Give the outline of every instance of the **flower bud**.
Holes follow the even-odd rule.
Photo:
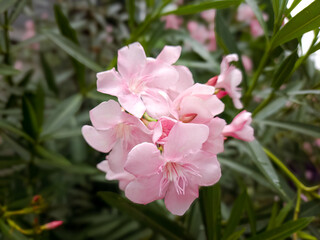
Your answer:
[[[41,226],[41,229],[44,230],[51,230],[56,228],[63,224],[63,221],[54,221],[50,222],[46,224]]]
[[[215,86],[217,82],[218,78],[218,76],[213,76],[215,77],[210,78],[206,84],[207,85],[211,86]]]

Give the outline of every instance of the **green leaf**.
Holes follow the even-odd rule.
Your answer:
[[[3,219],[0,219],[0,225],[1,235],[2,233],[5,238],[3,239],[14,240],[28,240],[28,238],[23,235],[18,231],[12,228],[8,225],[5,223]]]
[[[248,89],[247,88],[247,77],[242,60],[240,51],[239,50],[237,46],[237,42],[234,37],[229,30],[229,26],[228,25],[224,19],[221,11],[217,11],[216,13],[215,22],[215,29],[217,42],[219,46],[223,49],[225,54],[230,54],[234,53],[238,54],[239,60],[239,65],[242,72],[243,78],[243,82],[244,90]]]
[[[126,5],[127,11],[129,15],[129,25],[131,30],[133,30],[135,26],[135,0],[126,0]]]
[[[52,152],[39,145],[35,148],[37,155],[41,157],[44,159],[36,159],[36,164],[43,164],[46,166],[53,166],[58,167],[64,169],[69,166],[71,166],[71,163],[64,157],[57,153]]]
[[[243,234],[245,230],[245,228],[244,228],[239,231],[237,231],[231,234],[227,239],[228,240],[236,240],[240,239],[240,238]]]
[[[4,120],[1,120],[0,118],[0,129],[9,131],[10,132],[24,138],[25,139],[30,142],[33,143],[34,141],[30,136],[21,130],[17,128],[10,123]]]
[[[305,232],[301,232],[301,231],[297,233],[297,236],[302,239],[305,240],[317,240],[317,238]]]
[[[303,123],[298,122],[280,121],[260,120],[262,121],[256,121],[259,123],[270,126],[281,128],[306,135],[311,136],[316,138],[320,138],[320,127]]]
[[[315,29],[319,27],[320,25],[320,1],[314,1],[308,6],[291,19],[274,37],[271,44],[271,48],[274,48],[295,38],[299,37],[303,34],[307,32]]]
[[[48,86],[50,90],[56,94],[57,96],[59,93],[58,88],[56,84],[55,75],[52,70],[45,57],[43,53],[40,53],[40,59],[44,76]]]
[[[269,230],[273,229],[275,226],[276,216],[277,218],[279,207],[279,202],[277,201],[276,200],[273,204],[271,212],[271,214],[268,225],[266,230],[268,231]]]
[[[289,213],[293,206],[292,202],[288,202],[280,211],[278,215],[275,220],[274,227],[282,226],[280,225],[282,224]]]
[[[220,185],[221,184],[217,183],[215,185],[208,187],[202,187],[200,190],[200,200],[199,198],[202,215],[203,222],[205,226],[205,230],[206,234],[208,240],[217,240],[221,239],[221,192]]]
[[[282,239],[288,237],[292,234],[304,228],[310,224],[313,219],[314,218],[301,218],[295,221],[290,221],[284,224],[279,227],[273,229],[259,234],[253,237],[248,239],[249,240],[259,240],[264,239],[273,240],[277,240]]]
[[[14,5],[17,0],[0,0],[0,14],[1,14],[6,11],[12,6]]]
[[[282,84],[286,83],[286,81],[290,78],[296,62],[298,58],[297,51],[295,51],[287,57],[281,64],[276,71],[273,77],[273,80],[271,86],[274,90],[278,90]]]
[[[248,5],[250,6],[254,13],[262,28],[264,32],[266,39],[268,39],[268,31],[266,23],[263,17],[263,15],[258,5],[256,0],[245,0]]]
[[[99,192],[98,194],[105,202],[130,216],[134,219],[148,226],[154,230],[158,232],[164,236],[168,239],[176,240],[181,239],[191,239],[190,235],[187,232],[184,228],[172,220],[168,218],[160,212],[153,210],[150,206],[146,205],[144,206],[135,204],[128,200],[115,193],[111,192]]]
[[[96,72],[99,72],[104,70],[104,68],[103,68],[97,64],[88,57],[86,56],[90,55],[84,51],[80,46],[78,46],[73,42],[65,37],[55,33],[51,32],[45,32],[44,34],[53,42],[63,50],[69,55],[92,70]]]
[[[283,197],[288,198],[285,193],[281,187],[279,179],[276,172],[271,163],[269,159],[263,150],[262,147],[257,140],[248,143],[249,148],[253,154],[253,158],[252,159],[254,163],[259,169],[266,178],[271,184]]]
[[[277,30],[279,29],[283,21],[283,15],[285,11],[287,4],[288,0],[272,0],[273,9],[274,13],[274,29]]]
[[[82,101],[82,96],[80,95],[75,95],[66,99],[58,105],[58,107],[51,113],[47,119],[44,124],[42,135],[43,138],[46,135],[51,134],[58,130],[60,128],[65,124],[69,122],[71,117],[78,111],[81,105]]]
[[[246,201],[245,206],[248,218],[249,218],[250,227],[251,231],[251,234],[254,235],[256,234],[256,218],[254,206],[252,201],[246,190],[245,192],[246,194]]]
[[[16,75],[20,73],[20,71],[10,66],[4,64],[0,64],[0,75],[7,76],[11,76]]]
[[[226,8],[240,4],[243,0],[214,0],[212,1],[206,1],[199,3],[182,6],[175,10],[167,12],[162,13],[162,15],[171,15],[169,14],[181,15],[194,14],[210,9],[221,9]]]
[[[28,0],[19,0],[15,5],[9,19],[9,22],[12,23],[15,21],[23,10],[25,5],[26,5],[27,1]]]
[[[246,198],[247,195],[245,191],[243,191],[234,203],[230,216],[228,220],[227,225],[224,232],[223,239],[226,239],[234,233],[240,221],[240,219],[242,215],[245,208]]]

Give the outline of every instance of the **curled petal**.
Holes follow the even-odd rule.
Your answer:
[[[179,46],[165,46],[156,59],[159,61],[162,61],[167,63],[171,65],[172,64],[173,64],[179,59],[181,52],[181,47]]]
[[[99,72],[97,75],[97,89],[98,91],[103,93],[108,94],[115,96],[117,96],[121,95],[123,91],[122,89],[122,85],[121,78],[118,73],[119,72],[116,72],[114,68],[113,69],[103,72]]]

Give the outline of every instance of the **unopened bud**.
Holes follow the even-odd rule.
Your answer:
[[[35,195],[32,199],[31,203],[33,204],[37,204],[42,200],[42,196],[40,195]]]
[[[198,115],[195,113],[191,113],[183,115],[180,119],[181,122],[186,123],[190,122]]]
[[[211,80],[210,78],[206,84],[207,85],[211,86],[215,86],[217,82],[218,78],[218,76],[215,76],[211,78]]]
[[[53,221],[51,222],[41,226],[41,229],[44,230],[51,230],[56,228],[63,224],[63,221]]]
[[[220,99],[227,95],[227,92],[225,91],[219,90],[216,94],[216,96]]]

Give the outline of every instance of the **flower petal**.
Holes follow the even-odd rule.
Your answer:
[[[90,146],[98,151],[103,152],[105,153],[110,151],[116,142],[116,138],[114,130],[112,129],[102,131],[96,130],[94,127],[86,125],[82,127],[82,134],[85,139]]]
[[[121,77],[128,81],[131,78],[141,71],[144,67],[147,59],[143,48],[141,44],[137,42],[136,42],[122,48],[118,51],[118,70],[121,75]]]
[[[189,185],[186,187],[185,194],[178,194],[173,184],[170,184],[165,197],[165,204],[168,210],[173,214],[181,216],[182,215],[187,211],[192,203],[198,196],[198,187],[195,185]]]
[[[221,168],[216,156],[216,155],[209,154],[204,152],[200,152],[193,156],[193,157],[192,161],[194,165],[196,165],[201,176],[198,183],[201,186],[209,186],[214,184],[219,181],[219,180],[221,176]]]
[[[162,199],[164,194],[160,195],[160,182],[162,178],[162,174],[155,174],[148,177],[140,178],[138,178],[130,182],[125,189],[125,194],[127,198],[136,203],[141,204],[146,204],[156,200],[161,199]]]
[[[105,130],[115,126],[116,125],[121,122],[121,118],[122,112],[119,104],[113,100],[109,100],[108,102],[103,102],[94,108],[90,111],[90,118],[93,125],[96,129],[101,130]]]
[[[163,164],[163,160],[161,158],[160,152],[154,144],[145,142],[137,145],[129,152],[127,161],[125,165],[125,170],[126,170],[136,176],[146,176],[158,173],[159,167]]]
[[[118,73],[119,72],[116,72],[114,68],[113,69],[106,71],[97,73],[97,91],[107,94],[113,95],[114,96],[118,96],[122,94],[122,82],[121,78]]]
[[[141,118],[144,113],[146,109],[146,108],[139,96],[133,94],[129,94],[127,95],[119,96],[118,98],[119,102],[123,108],[136,117]]]
[[[179,46],[165,46],[156,59],[159,61],[162,61],[167,63],[171,65],[172,64],[173,64],[179,59],[181,52],[181,47]]]

